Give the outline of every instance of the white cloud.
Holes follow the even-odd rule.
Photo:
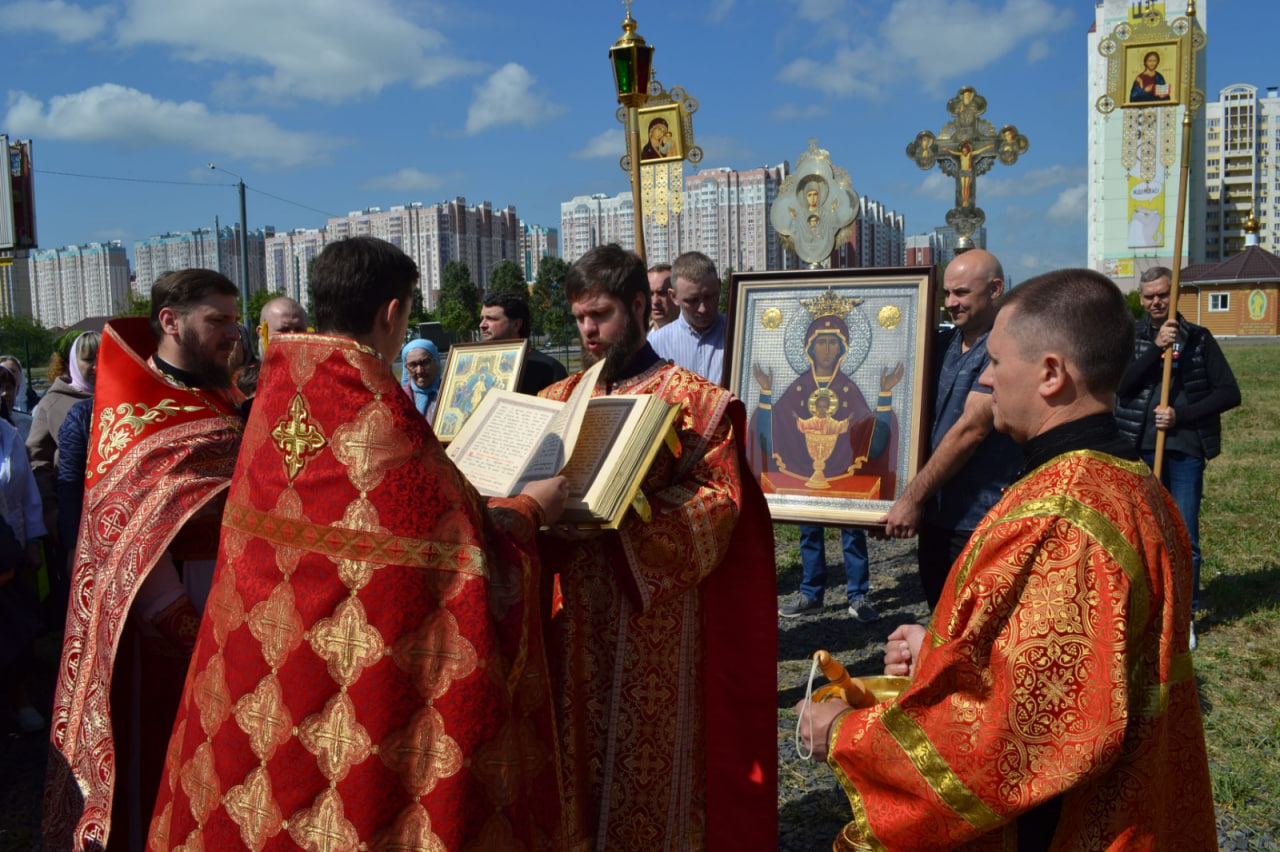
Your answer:
[[[717,23],[723,21],[732,10],[735,4],[736,0],[716,0],[708,14],[708,22]]]
[[[1032,41],[1028,47],[1027,58],[1028,64],[1033,64],[1047,58],[1050,54],[1050,47],[1047,39],[1040,38]]]
[[[1002,172],[1011,176],[997,178],[991,177],[979,178],[979,193],[988,197],[1006,197],[1027,196],[1058,185],[1082,183],[1088,175],[1084,167],[1068,167],[1057,165],[1039,169],[1025,169],[1016,163],[1011,172]],[[997,164],[996,169],[1004,169]]]
[[[504,124],[519,124],[529,128],[565,112],[565,107],[547,101],[543,96],[532,91],[535,79],[524,67],[516,63],[508,63],[494,73],[478,87],[475,98],[468,111],[465,130],[469,134],[475,134]]]
[[[703,150],[703,158],[701,162],[701,167],[715,167],[748,161],[757,156],[752,149],[744,145],[737,137],[712,134],[706,134],[695,139],[695,144]]]
[[[391,174],[370,178],[363,183],[360,188],[366,190],[383,190],[405,192],[433,192],[439,190],[449,181],[457,178],[458,174],[448,175],[439,175],[426,173],[416,168],[406,167]]]
[[[582,148],[569,154],[570,159],[590,159],[609,158],[616,159],[622,157],[626,150],[626,142],[623,128],[620,125],[617,129],[604,131],[588,140]]]
[[[785,103],[774,110],[771,117],[776,121],[782,121],[805,120],[823,117],[829,114],[829,108],[820,104],[812,104],[802,107],[792,103]]]
[[[108,6],[101,6],[91,10],[57,0],[23,0],[0,6],[0,31],[21,32],[46,32],[66,44],[90,40],[102,33],[113,10]]]
[[[955,201],[955,186],[954,179],[946,176],[937,170],[932,170],[913,191],[913,195],[938,201],[949,202]],[[983,189],[980,183],[979,190]]]
[[[1046,0],[1005,0],[1002,9],[982,8],[973,0],[894,0],[877,32],[851,32],[840,38],[829,59],[800,58],[785,66],[778,76],[782,81],[810,87],[838,97],[860,96],[872,99],[881,98],[883,89],[907,76],[917,76],[929,90],[937,90],[947,80],[968,75],[1001,58],[1020,45],[1068,26],[1072,13]],[[848,23],[839,0],[800,0],[798,14],[806,16],[830,35],[843,32]],[[1031,56],[1041,50],[1033,44]]]
[[[283,166],[293,166],[326,161],[328,153],[343,143],[329,135],[286,130],[259,115],[227,112],[211,112],[206,105],[193,101],[163,101],[143,92],[108,82],[74,94],[55,96],[46,103],[23,92],[9,92],[9,109],[3,123],[13,134],[86,142],[113,142],[133,148],[173,145],[209,154],[228,155]]]
[[[844,9],[844,0],[796,0],[797,16],[802,19],[813,22],[827,22],[841,15]]]
[[[455,76],[478,73],[483,65],[451,56],[446,38],[438,32],[420,26],[399,12],[389,0],[362,0],[356,7],[346,0],[310,0],[302,7],[294,0],[221,0],[215,3],[177,2],[170,0],[132,0],[125,20],[117,28],[122,45],[153,43],[172,46],[178,58],[195,63],[262,66],[267,73],[239,80],[235,75],[222,83],[224,92],[245,86],[275,100],[288,95],[336,102],[365,94],[375,94],[390,85],[402,82],[429,87]]]
[[[1087,202],[1087,187],[1084,183],[1064,189],[1046,213],[1046,218],[1051,221],[1064,224],[1079,224],[1083,222],[1086,214]]]
[[[1067,27],[1071,18],[1070,12],[1049,0],[1006,0],[1003,9],[982,9],[972,0],[895,0],[882,27],[889,51],[914,62],[917,74],[928,84],[936,84],[947,78],[965,74],[981,69],[1029,39]]]

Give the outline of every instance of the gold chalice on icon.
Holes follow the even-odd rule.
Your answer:
[[[825,489],[831,487],[824,474],[825,466],[834,449],[840,434],[828,434],[808,432],[804,436],[807,450],[814,463],[814,474],[804,483],[807,487],[817,489]]]

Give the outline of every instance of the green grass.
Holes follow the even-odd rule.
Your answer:
[[[1201,517],[1202,571],[1202,616],[1199,626],[1199,647],[1195,654],[1213,782],[1215,805],[1219,812],[1231,812],[1242,826],[1280,835],[1280,704],[1275,693],[1280,685],[1280,480],[1280,381],[1280,344],[1234,345],[1224,340],[1223,348],[1242,390],[1243,406],[1224,415],[1222,455],[1208,464]]]

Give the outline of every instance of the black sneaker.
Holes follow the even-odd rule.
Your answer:
[[[867,623],[878,620],[879,615],[869,601],[864,598],[858,598],[851,601],[848,610],[849,614],[855,618],[860,622]]]
[[[822,602],[801,594],[794,601],[788,602],[779,607],[778,614],[783,617],[790,618],[821,613],[826,608]]]

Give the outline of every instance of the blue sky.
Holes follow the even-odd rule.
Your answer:
[[[39,239],[42,247],[141,237],[239,220],[234,178],[207,169],[210,160],[245,177],[249,227],[318,227],[330,216],[373,206],[466,197],[469,203],[513,204],[525,222],[559,227],[559,204],[577,194],[625,192],[630,185],[617,164],[624,146],[607,58],[625,13],[622,2],[438,3],[433,0],[121,0],[107,4],[61,0],[0,1],[0,55],[4,56],[2,132],[34,140]],[[1016,281],[1055,267],[1084,264],[1087,103],[1085,35],[1093,17],[1093,3],[1034,0],[636,0],[631,10],[655,54],[657,78],[668,87],[682,86],[701,103],[693,124],[705,167],[749,168],[798,159],[812,135],[850,175],[856,191],[904,214],[908,234],[931,230],[952,206],[953,184],[936,170],[922,173],[903,153],[919,129],[941,129],[947,99],[966,84],[988,99],[987,118],[997,126],[1012,122],[1030,139],[1030,150],[1012,168],[998,164],[978,184],[978,204],[987,211],[988,242]],[[1208,99],[1229,83],[1280,84],[1272,51],[1279,15],[1271,0],[1207,0]]]

